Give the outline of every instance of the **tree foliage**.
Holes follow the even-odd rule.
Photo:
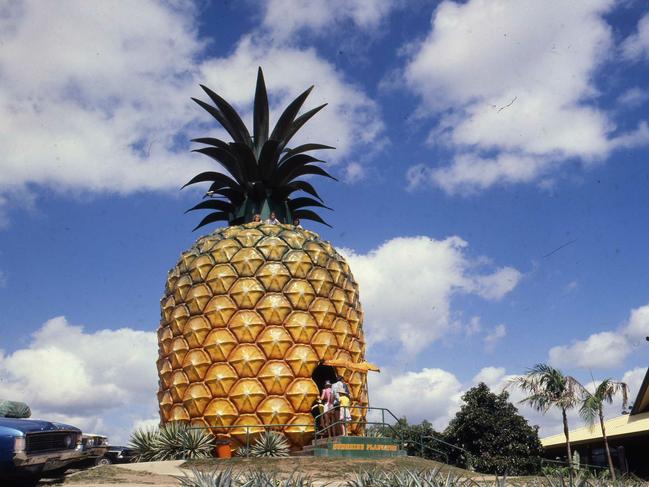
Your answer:
[[[405,417],[400,419],[393,426],[384,426],[376,425],[368,428],[368,435],[373,436],[380,436],[392,438],[398,441],[402,442],[404,448],[409,456],[416,456],[446,462],[448,462],[448,456],[444,442],[443,435],[439,432],[435,431],[431,423],[425,420],[418,424],[410,424]]]
[[[451,462],[463,466],[470,466],[479,472],[503,475],[521,475],[537,473],[540,469],[542,450],[538,435],[538,427],[529,425],[526,419],[519,414],[517,408],[508,401],[509,396],[506,391],[495,395],[484,383],[480,384],[466,392],[463,398],[464,404],[444,432],[445,441],[463,448],[467,453],[451,448],[448,452]]]

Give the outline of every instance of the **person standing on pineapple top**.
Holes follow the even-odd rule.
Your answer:
[[[270,218],[266,220],[266,223],[269,224],[278,224],[282,223],[276,218],[276,213],[271,211]]]

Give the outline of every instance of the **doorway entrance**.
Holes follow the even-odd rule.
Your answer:
[[[312,375],[312,379],[316,384],[318,388],[319,392],[322,392],[324,385],[327,380],[331,382],[331,384],[335,383],[337,379],[336,369],[332,366],[320,364],[315,369]]]

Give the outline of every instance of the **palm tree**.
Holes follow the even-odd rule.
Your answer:
[[[604,403],[612,403],[613,399],[618,393],[622,393],[623,403],[623,408],[626,408],[628,400],[628,386],[623,382],[615,381],[611,379],[604,379],[596,388],[594,393],[585,390],[586,393],[579,411],[581,418],[592,428],[596,420],[599,419],[612,481],[615,481],[616,478],[607,438],[605,429],[603,409]]]
[[[566,443],[567,460],[571,463],[572,455],[569,434],[567,411],[573,408],[580,402],[584,389],[582,385],[573,377],[565,375],[559,370],[546,364],[537,364],[524,375],[512,379],[513,383],[530,395],[519,402],[528,404],[538,411],[545,413],[552,407],[558,407],[562,413],[563,426]]]

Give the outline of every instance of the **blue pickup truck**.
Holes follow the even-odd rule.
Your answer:
[[[85,454],[80,445],[82,433],[78,428],[60,423],[22,418],[0,417],[0,485],[5,485],[12,481],[18,481],[20,485],[28,485],[35,482],[48,471],[64,469],[68,465],[83,459]]]

